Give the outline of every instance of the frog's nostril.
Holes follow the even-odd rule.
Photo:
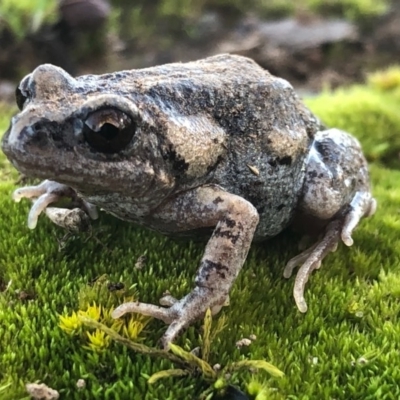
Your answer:
[[[42,123],[38,122],[34,124],[33,124],[32,128],[34,133],[36,133],[40,132],[43,128],[43,127]]]
[[[20,146],[35,146],[39,148],[42,148],[46,146],[48,142],[48,137],[45,131],[45,126],[41,123],[34,123],[31,127],[27,127],[23,129],[20,133]]]

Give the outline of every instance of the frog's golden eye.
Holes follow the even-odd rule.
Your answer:
[[[15,93],[16,102],[18,107],[21,112],[28,97],[25,93],[23,93],[19,87],[17,87]]]
[[[83,135],[84,139],[94,150],[109,154],[118,152],[124,149],[131,141],[136,131],[137,125],[128,115],[121,111],[116,109],[100,109],[89,114],[84,122]]]

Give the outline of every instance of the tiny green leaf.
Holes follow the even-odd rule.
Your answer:
[[[12,383],[11,382],[6,384],[5,384],[2,386],[0,386],[0,393],[4,391],[9,387],[10,387]]]
[[[271,375],[275,377],[280,377],[284,376],[284,373],[276,367],[270,363],[267,362],[263,360],[243,360],[231,364],[225,368],[225,372],[237,370],[242,368],[253,369],[251,368],[261,369],[267,372]]]

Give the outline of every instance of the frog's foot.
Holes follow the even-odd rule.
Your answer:
[[[151,304],[136,302],[130,302],[122,304],[113,311],[112,318],[119,318],[127,313],[137,313],[158,319],[170,325],[160,341],[163,348],[167,350],[170,343],[174,341],[182,332],[186,328],[195,321],[203,317],[209,307],[214,315],[222,308],[226,301],[226,297],[218,300],[217,301],[212,289],[204,287],[197,286],[193,291],[179,301],[171,296],[165,296],[159,302],[168,307],[162,307]]]
[[[367,162],[363,156],[361,147],[358,141],[346,132],[336,129],[330,129],[316,133],[307,160],[302,196],[298,208],[302,214],[327,224],[324,235],[320,241],[288,262],[283,274],[287,279],[292,274],[294,267],[301,265],[295,281],[294,292],[295,300],[300,312],[306,312],[307,306],[304,297],[304,289],[307,281],[313,270],[318,269],[324,257],[331,251],[335,251],[341,240],[348,246],[353,245],[352,233],[362,218],[370,216],[375,212],[376,202],[371,195]]]
[[[323,258],[330,252],[335,252],[341,239],[347,246],[353,245],[352,233],[362,218],[373,215],[376,209],[376,201],[368,192],[357,192],[352,201],[350,211],[341,218],[334,220],[328,224],[324,235],[321,240],[289,261],[286,266],[283,274],[285,278],[290,278],[295,267],[301,266],[296,276],[293,293],[295,301],[300,312],[307,312],[307,305],[304,296],[305,285],[313,271],[320,268]]]
[[[336,251],[340,238],[340,221],[333,221],[328,226],[325,234],[321,241],[318,242],[295,257],[290,260],[285,267],[283,276],[286,278],[290,278],[293,272],[294,268],[301,265],[296,277],[294,287],[293,293],[295,301],[300,312],[307,312],[307,305],[304,296],[304,292],[305,286],[312,272],[316,269],[320,268],[323,258],[330,252]]]
[[[36,227],[38,219],[41,213],[44,212],[49,205],[56,202],[65,197],[70,198],[93,219],[97,219],[98,215],[95,206],[78,197],[75,191],[70,187],[54,181],[46,180],[35,186],[28,186],[15,190],[13,194],[13,198],[17,203],[23,198],[32,199],[33,203],[28,216],[28,228],[33,229]]]

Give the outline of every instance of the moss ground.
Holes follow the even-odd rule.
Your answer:
[[[400,178],[399,163],[400,139],[399,97],[396,93],[369,87],[358,87],[308,100],[309,104],[329,125],[341,127],[354,132],[364,145],[371,164],[371,174],[379,209],[374,217],[364,221],[354,235],[355,243],[351,249],[341,245],[337,252],[326,258],[320,271],[314,274],[307,286],[308,313],[302,316],[296,309],[292,296],[293,279],[285,280],[281,273],[286,261],[297,253],[298,238],[287,232],[271,241],[252,248],[247,261],[231,293],[231,304],[221,312],[227,316],[227,327],[211,345],[210,362],[223,364],[241,359],[266,359],[286,373],[280,380],[260,372],[256,377],[246,372],[232,378],[243,390],[252,378],[264,384],[265,399],[398,399],[400,395],[400,355],[398,348],[400,337]],[[33,233],[25,226],[29,203],[15,204],[10,198],[17,176],[2,154],[0,157],[0,393],[0,400],[16,400],[28,398],[23,384],[39,380],[58,390],[64,399],[193,399],[208,386],[197,377],[169,378],[148,386],[147,377],[157,371],[172,367],[168,362],[137,354],[115,343],[101,353],[84,348],[79,337],[71,337],[59,328],[59,314],[79,310],[79,291],[97,276],[108,274],[111,281],[123,281],[127,286],[135,285],[142,301],[156,302],[166,289],[178,297],[190,289],[204,245],[174,241],[103,215],[94,227],[94,237],[72,237],[60,251],[57,239],[64,233],[43,217]],[[162,323],[151,321],[142,335],[146,344],[154,346],[165,328]],[[177,343],[188,350],[199,344],[199,323],[189,329]],[[258,337],[249,347],[235,348],[236,341],[253,334]],[[3,107],[0,111],[0,130],[5,131],[11,112]],[[135,261],[143,254],[148,256],[143,269],[134,268]],[[78,390],[75,383],[81,378],[86,380],[86,388]],[[4,290],[11,279],[11,286]]]

